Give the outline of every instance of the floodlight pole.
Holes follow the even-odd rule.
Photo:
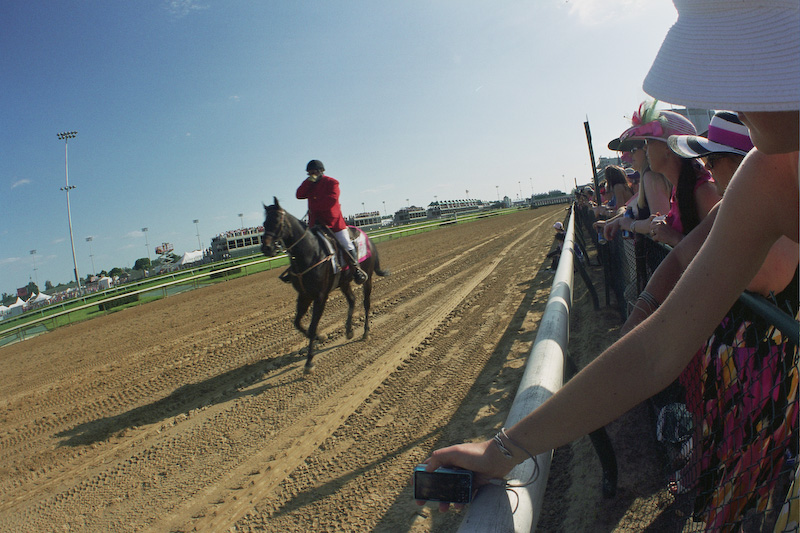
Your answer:
[[[35,258],[37,251],[36,249],[30,251],[31,256],[32,254],[33,262],[33,266],[35,281],[38,288],[38,275]]]
[[[93,259],[93,255],[92,244],[93,238],[94,237],[90,236],[85,239],[89,244],[90,250],[90,258],[92,266],[92,274],[96,276],[96,273]]]
[[[145,227],[144,226],[141,230],[144,234],[146,242],[146,248],[148,260],[148,262],[150,262],[149,241],[148,243],[147,233],[149,228]]]
[[[199,233],[199,219],[194,219],[193,222],[196,226],[197,235],[198,243],[198,249],[201,250],[203,249],[200,238]]]
[[[57,134],[58,138],[65,141],[65,168],[66,186],[60,189],[61,190],[66,192],[66,196],[70,237],[73,260],[75,278],[79,294],[82,293],[82,288],[79,275],[75,251],[74,241],[71,217],[71,213],[69,195],[69,191],[75,187],[69,185],[68,176],[68,153],[67,151],[68,139],[77,137],[77,132],[72,131],[70,132],[62,132]]]

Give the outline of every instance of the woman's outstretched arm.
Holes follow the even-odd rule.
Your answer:
[[[768,156],[753,150],[747,157],[733,179],[709,236],[673,290],[656,312],[604,352],[541,406],[506,432],[511,440],[519,443],[535,455],[565,444],[604,425],[664,388],[675,379],[757,272],[772,245],[783,235],[798,241],[798,206],[797,153]],[[435,451],[427,461],[429,471],[445,465],[463,467],[479,473],[479,482],[505,475],[517,463],[528,458],[524,451],[512,448],[513,459],[505,459],[492,441],[453,446]],[[743,214],[749,214],[749,224],[742,224]]]

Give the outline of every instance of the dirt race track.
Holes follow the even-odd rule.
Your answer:
[[[303,376],[302,336],[292,328],[295,291],[277,279],[278,271],[264,272],[107,315],[0,349],[0,531],[452,531],[460,520],[459,512],[442,515],[412,503],[409,473],[433,448],[454,442],[489,437],[502,425],[519,381],[553,279],[542,264],[553,243],[552,223],[563,218],[563,205],[487,219],[378,244],[382,263],[393,275],[375,280],[371,340],[360,341],[362,312],[357,306],[356,339],[344,337],[345,299],[338,293],[330,299],[320,327],[329,338],[316,357],[316,374]],[[591,480],[593,494],[599,493],[599,474]]]

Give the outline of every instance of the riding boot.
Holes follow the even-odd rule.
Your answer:
[[[353,270],[353,277],[354,281],[357,285],[361,285],[366,281],[368,277],[366,273],[361,269],[357,260],[355,256],[345,249],[344,252],[345,260],[348,264]]]

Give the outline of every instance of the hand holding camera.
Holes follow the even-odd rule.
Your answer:
[[[467,470],[452,468],[439,468],[432,472],[427,472],[425,464],[419,464],[414,471],[414,498],[419,501],[445,502],[459,504],[471,503],[473,492],[474,472]]]

